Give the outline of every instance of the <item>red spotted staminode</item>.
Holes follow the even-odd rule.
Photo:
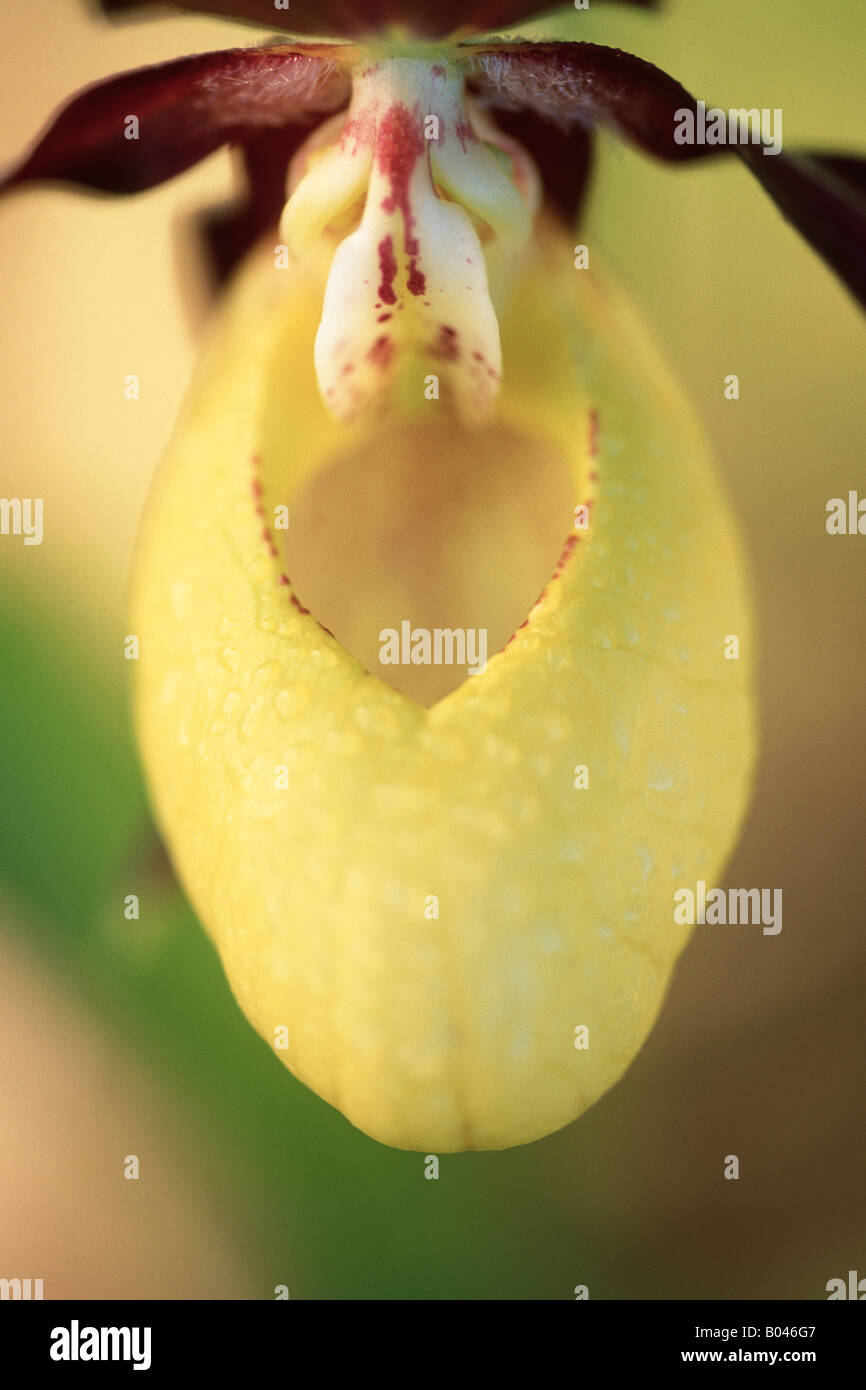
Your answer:
[[[506,275],[528,240],[543,200],[572,220],[585,190],[593,128],[603,125],[655,158],[684,163],[732,151],[746,163],[778,204],[859,297],[866,303],[866,161],[844,155],[771,152],[762,144],[679,143],[677,113],[697,108],[694,99],[671,77],[635,56],[587,42],[535,42],[490,36],[550,8],[530,0],[424,3],[420,0],[292,0],[291,7],[258,0],[178,0],[176,8],[225,15],[295,35],[328,35],[328,41],[271,39],[265,46],[199,54],[120,75],[84,90],[59,113],[26,159],[4,179],[5,189],[36,180],[55,180],[112,193],[133,193],[161,183],[226,144],[242,150],[248,179],[247,201],[209,224],[210,246],[218,273],[225,274],[263,231],[281,218],[282,234],[293,256],[313,255],[321,241],[332,259],[315,351],[319,388],[330,411],[343,420],[400,398],[425,366],[439,374],[443,396],[467,419],[484,419],[494,406],[504,372],[491,278]],[[143,0],[101,0],[104,12],[148,11]],[[135,139],[129,139],[128,116],[136,116]],[[625,0],[652,9],[655,0]]]

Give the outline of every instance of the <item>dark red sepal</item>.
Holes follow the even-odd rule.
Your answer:
[[[759,146],[741,147],[738,152],[783,213],[841,278],[862,305],[866,308],[866,160],[850,156],[802,152],[765,156]]]
[[[579,125],[564,129],[547,121],[532,111],[494,110],[495,122],[504,132],[518,141],[531,156],[541,176],[546,199],[570,226],[577,220],[587,195],[591,176],[593,140],[591,131]]]
[[[484,33],[509,28],[560,8],[559,0],[291,0],[289,8],[276,8],[273,0],[168,0],[172,7],[232,18],[246,23],[259,24],[272,31],[287,31],[293,34],[350,38],[379,33],[389,26],[402,26],[420,38],[439,39],[463,29]],[[97,0],[102,12],[111,15],[146,11],[165,7],[165,0]],[[663,0],[617,0],[623,4],[646,9],[656,9]],[[592,0],[593,6],[606,0]]]
[[[275,229],[286,200],[286,181],[289,162],[306,135],[302,127],[289,127],[260,132],[245,143],[241,155],[246,189],[236,200],[224,207],[202,214],[197,220],[197,230],[204,239],[212,285],[221,286],[250,249],[269,228]]]
[[[54,180],[112,193],[134,193],[166,181],[227,143],[241,143],[263,131],[306,122],[339,108],[349,97],[349,80],[319,46],[307,52],[286,47],[228,49],[189,57],[121,74],[89,87],[71,100],[56,116],[26,159],[0,182],[0,190],[36,180]],[[137,118],[137,138],[129,138],[136,131],[129,118]]]
[[[866,162],[855,157],[824,154],[768,153],[761,144],[678,143],[676,133],[684,128],[678,113],[698,110],[696,101],[677,81],[644,60],[615,49],[584,43],[536,44],[521,42],[515,44],[466,46],[467,62],[492,105],[533,111],[565,130],[605,125],[649,155],[670,162],[687,162],[734,153],[748,166],[788,218],[847,285],[861,303],[866,304]]]

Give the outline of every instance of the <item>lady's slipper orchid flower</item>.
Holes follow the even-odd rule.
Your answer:
[[[848,156],[767,155],[762,147],[677,143],[677,113],[696,104],[676,81],[635,57],[596,45],[495,40],[467,31],[512,24],[548,7],[510,0],[430,5],[384,0],[276,7],[264,0],[184,5],[330,38],[193,56],[98,83],[67,105],[6,185],[51,178],[115,193],[150,188],[227,143],[245,150],[249,201],[209,224],[214,261],[225,271],[279,220],[290,269],[275,268],[273,238],[246,258],[154,490],[135,565],[133,611],[141,646],[136,716],[153,798],[176,865],[248,1017],[291,1070],[368,1133],[395,1146],[434,1151],[505,1147],[546,1135],[579,1115],[620,1077],[646,1039],[689,931],[673,917],[674,890],[718,874],[734,842],[748,794],[753,745],[748,598],[737,537],[694,421],[633,312],[603,275],[575,275],[566,223],[580,204],[592,127],[602,123],[652,156],[686,161],[734,150],[864,303],[865,164]],[[342,597],[312,614],[279,522],[322,476],[338,467],[383,486],[380,509],[394,533],[410,514],[405,462],[419,459],[426,506],[445,475],[518,489],[528,470],[563,469],[569,495],[549,526],[527,522],[526,544],[542,593],[526,618],[511,581],[524,564],[523,545],[497,558],[490,663],[443,698],[413,699],[375,676],[375,639]],[[477,581],[469,546],[444,531],[442,544],[462,557],[455,612]],[[414,572],[401,591],[407,605],[431,600]],[[434,600],[445,570],[430,564]]]

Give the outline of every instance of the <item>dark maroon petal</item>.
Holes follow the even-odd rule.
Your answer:
[[[744,161],[790,220],[851,289],[862,304],[866,298],[866,161],[839,155],[766,154],[762,145],[677,143],[678,113],[698,110],[696,100],[673,78],[645,61],[615,49],[584,43],[536,44],[466,45],[467,66],[491,105],[513,110],[531,110],[565,131],[605,125],[649,155],[670,162],[689,162],[712,156],[735,154]]]
[[[197,229],[204,238],[211,280],[215,287],[223,284],[235,267],[267,229],[276,226],[286,200],[286,180],[289,161],[307,133],[299,126],[259,132],[243,145],[242,156],[246,189],[240,198],[225,207],[201,215],[197,220]]]
[[[664,159],[687,160],[716,152],[716,147],[678,145],[675,141],[675,111],[687,107],[693,110],[696,104],[684,87],[655,66],[619,50],[588,43],[515,43],[467,45],[463,48],[472,71],[480,73],[488,86],[491,103],[517,109],[530,109],[561,127],[607,125],[648,153]]]
[[[377,32],[390,25],[403,25],[416,34],[428,38],[440,38],[464,29],[485,32],[508,28],[559,8],[559,0],[291,0],[289,9],[276,9],[273,0],[167,0],[173,7],[233,18],[243,22],[260,24],[272,31],[285,30],[294,34],[351,37]],[[165,0],[100,0],[100,9],[108,14],[146,10],[160,4],[164,8]],[[621,3],[646,9],[657,8],[663,0],[617,0]],[[592,0],[594,5],[606,0]]]
[[[765,157],[758,146],[744,146],[738,152],[787,218],[791,221],[843,280],[862,305],[866,308],[866,159],[804,152]]]
[[[24,162],[0,183],[0,190],[34,180],[57,180],[115,193],[132,193],[154,186],[190,167],[225,143],[244,142],[259,131],[307,122],[346,103],[350,82],[328,55],[333,50],[313,47],[308,51],[272,47],[228,50],[189,57],[125,73],[85,89],[60,111]],[[138,119],[138,139],[126,138],[131,115]]]
[[[839,178],[847,185],[852,192],[858,193],[866,199],[866,158],[847,154],[832,155],[828,153],[818,153],[799,151],[800,159],[810,159],[819,165],[822,170]]]
[[[504,109],[495,111],[496,124],[507,134],[517,140],[532,158],[541,176],[547,199],[570,226],[577,220],[588,190],[592,165],[592,133],[581,125],[565,129],[551,123],[531,110],[514,110]]]

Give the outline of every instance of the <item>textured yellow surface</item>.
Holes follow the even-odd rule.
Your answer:
[[[578,1116],[619,1078],[647,1037],[690,929],[673,925],[674,889],[718,879],[745,807],[753,749],[749,614],[737,537],[690,414],[620,294],[572,265],[570,247],[548,231],[500,309],[506,377],[500,419],[565,451],[574,473],[575,503],[592,495],[591,523],[513,641],[477,676],[427,710],[380,682],[296,606],[263,537],[251,481],[259,457],[267,509],[285,498],[348,433],[325,415],[316,394],[311,348],[321,304],[321,277],[276,271],[269,255],[247,269],[218,327],[154,489],[135,563],[132,630],[141,637],[136,717],[155,807],[182,880],[219,952],[242,1010],[270,1045],[286,1027],[290,1046],[276,1053],[296,1075],[367,1133],[394,1146],[433,1152],[510,1146],[542,1137]],[[739,638],[740,660],[724,659],[727,636]],[[589,788],[573,786],[578,763],[589,767]],[[430,895],[439,898],[439,920],[424,916]],[[579,1025],[588,1027],[589,1048],[573,1045]]]

